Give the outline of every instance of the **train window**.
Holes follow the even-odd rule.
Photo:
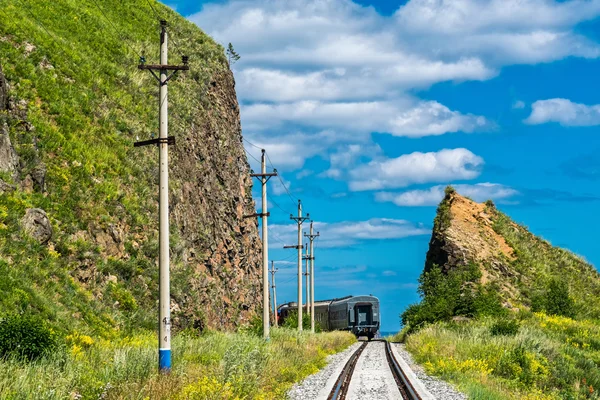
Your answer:
[[[355,311],[356,321],[357,325],[361,326],[364,325],[372,325],[373,316],[372,309],[372,305],[361,305],[355,307]]]

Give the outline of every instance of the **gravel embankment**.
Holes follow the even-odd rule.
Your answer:
[[[370,342],[364,350],[356,365],[348,390],[347,399],[352,400],[374,399],[381,400],[394,400],[401,399],[402,397],[386,358],[385,343],[381,342]]]
[[[399,354],[411,368],[423,384],[436,399],[443,400],[467,400],[467,396],[464,394],[459,392],[446,382],[434,377],[427,375],[422,367],[416,363],[414,361],[410,353],[405,349],[403,344],[393,344],[396,348]]]
[[[331,355],[327,357],[328,364],[320,371],[308,377],[303,381],[296,384],[288,391],[288,398],[291,400],[325,400],[347,361],[354,352],[360,347],[361,343],[355,343],[342,352]]]

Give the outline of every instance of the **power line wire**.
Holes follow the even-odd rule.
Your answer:
[[[287,216],[288,214],[292,214],[291,212],[287,211],[282,207],[275,201],[271,198],[268,200],[273,203],[276,207],[283,211],[286,215]]]
[[[146,0],[147,3],[154,13],[159,21],[163,19],[156,10],[153,5],[152,5],[150,0]]]
[[[244,149],[249,156],[259,163],[262,161],[259,160],[246,149]]]
[[[46,27],[37,17],[33,12],[29,6],[25,4],[22,0],[18,0],[21,4],[35,21],[46,33],[50,38],[52,41],[60,50],[65,56],[68,60],[70,58],[66,51],[64,49],[59,43],[57,38],[52,34],[49,31]],[[78,63],[74,62],[77,66],[81,66]]]
[[[133,48],[125,37],[121,37],[118,29],[108,17],[105,13],[103,9],[99,6],[96,0],[93,0],[94,5],[95,5],[117,34],[117,39],[122,42],[134,52],[137,56],[141,58],[141,54]]]
[[[284,189],[294,204],[297,200],[298,200],[298,198],[292,195],[291,191],[288,188],[282,178],[278,175],[277,176],[277,177],[281,183]],[[275,168],[269,156],[268,152],[265,151],[266,156],[269,163],[274,170]]]
[[[291,194],[291,192],[283,180],[278,174],[277,177],[282,185],[285,191],[292,201],[294,203],[299,199]],[[265,150],[266,157],[272,169],[276,170],[276,169],[271,160],[268,151]],[[263,149],[242,136],[242,139],[250,145],[258,149],[263,150]]]
[[[275,260],[275,262],[279,261],[280,262],[287,261],[293,258],[297,257],[296,254],[292,254],[287,257],[283,259],[279,260]]]
[[[172,35],[168,37],[173,43],[175,47],[176,52],[182,57],[183,57],[183,54],[179,47],[178,43],[175,38],[175,35]]]
[[[246,139],[246,138],[242,136],[242,139],[252,146],[260,150],[262,150],[262,148],[258,146]]]

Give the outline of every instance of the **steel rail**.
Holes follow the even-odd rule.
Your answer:
[[[394,355],[389,341],[385,340],[386,356],[389,365],[395,380],[402,395],[404,399],[411,400],[421,400],[421,397],[408,378],[398,363]]]
[[[361,354],[366,346],[368,342],[364,342],[354,353],[350,358],[345,365],[328,397],[327,396],[327,400],[341,400],[345,399],[355,366]]]

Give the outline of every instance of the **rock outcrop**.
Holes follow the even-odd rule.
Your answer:
[[[7,120],[9,105],[9,100],[8,85],[0,64],[0,172],[6,173],[14,177],[20,162],[17,154],[12,145],[9,135]]]
[[[582,303],[587,303],[586,297],[600,295],[600,276],[594,267],[581,258],[563,249],[552,246],[549,242],[533,235],[524,227],[517,224],[497,209],[493,202],[477,203],[457,193],[450,186],[446,191],[446,196],[439,205],[426,258],[424,273],[438,268],[447,275],[454,270],[458,271],[468,266],[474,266],[480,270],[479,282],[474,283],[483,287],[492,283],[500,295],[504,307],[512,309],[519,307],[529,307],[537,296],[544,296],[550,281],[557,279],[568,283],[572,290],[572,295]]]
[[[451,190],[446,196],[439,207],[426,258],[425,272],[434,267],[439,267],[446,273],[455,268],[467,266],[471,262],[479,266],[481,273],[481,283],[495,282],[501,284],[502,289],[512,298],[518,294],[515,289],[509,281],[517,275],[510,263],[515,259],[513,249],[500,234],[493,229],[493,220],[496,210],[492,203],[484,204],[475,202]]]
[[[209,87],[208,97],[216,100],[214,106],[201,112],[181,145],[175,147],[172,178],[181,183],[172,193],[172,221],[179,229],[185,244],[182,256],[187,268],[192,268],[196,273],[190,285],[191,291],[177,301],[182,310],[182,314],[190,313],[189,306],[204,308],[205,321],[212,327],[229,327],[239,318],[245,318],[256,310],[257,300],[263,297],[260,283],[261,247],[256,218],[243,218],[256,212],[251,192],[252,188],[250,170],[242,144],[241,127],[233,74],[227,70],[215,75]]]
[[[42,244],[47,244],[52,237],[53,231],[49,218],[44,210],[37,208],[27,209],[24,216],[21,221],[22,229],[36,240]]]

